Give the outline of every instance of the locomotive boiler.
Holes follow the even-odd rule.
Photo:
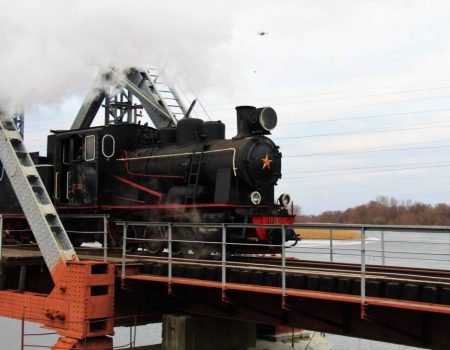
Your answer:
[[[66,131],[53,131],[48,138],[47,158],[35,157],[40,174],[60,213],[108,213],[113,222],[119,220],[169,222],[215,223],[292,224],[295,216],[288,214],[289,195],[284,194],[275,200],[274,188],[281,176],[281,154],[278,147],[268,136],[277,124],[277,113],[270,107],[258,108],[240,105],[237,109],[237,135],[230,139],[225,138],[225,125],[219,121],[205,121],[194,118],[182,118],[176,126],[157,129],[137,124],[124,123]],[[281,243],[281,230],[264,228],[243,229],[228,229],[227,241],[238,243]],[[191,239],[220,242],[220,233],[218,229],[198,230],[191,228],[176,228],[174,232],[174,239]],[[148,227],[134,232],[135,238],[165,238],[167,233],[159,229]],[[163,243],[154,241],[146,244],[145,248],[154,254],[164,250]],[[0,183],[0,193],[11,193],[6,176]],[[76,247],[86,241],[86,237],[72,234],[72,241]],[[246,252],[251,250],[248,245],[235,245],[235,252]],[[174,254],[182,254],[186,248],[179,244],[174,247]],[[297,240],[296,234],[288,229],[286,240]],[[11,201],[3,204],[0,198],[0,208],[11,210]],[[71,223],[77,228],[78,223]]]

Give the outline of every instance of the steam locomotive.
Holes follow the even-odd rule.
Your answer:
[[[108,213],[113,221],[109,229],[113,235],[120,236],[120,231],[114,225],[114,221],[121,220],[132,221],[279,224],[293,224],[294,216],[289,214],[290,197],[286,194],[281,195],[275,204],[274,187],[281,176],[281,154],[277,145],[268,136],[277,124],[277,113],[270,107],[258,108],[240,105],[237,109],[237,135],[230,139],[225,139],[225,125],[219,121],[205,121],[194,118],[185,118],[179,121],[177,126],[157,129],[145,125],[123,123],[68,131],[53,131],[48,137],[47,157],[32,156],[42,179],[60,214],[71,214]],[[238,243],[280,243],[282,239],[280,229],[254,228],[227,230],[227,241]],[[8,214],[21,212],[6,175],[2,171],[0,183],[0,213]],[[175,228],[174,239],[192,239],[217,242],[221,240],[221,233],[218,229],[198,230],[191,228]],[[164,238],[168,233],[152,227],[145,227],[132,232],[136,238]],[[79,246],[85,241],[100,238],[70,233],[73,246]],[[164,250],[162,242],[152,241],[144,247],[154,254]],[[80,231],[80,226],[89,225],[89,220],[75,220],[68,224],[73,231]],[[287,230],[286,240],[296,240],[298,236],[291,230]],[[249,251],[249,245],[236,245],[235,252]],[[182,254],[184,248],[179,244],[172,247],[174,254]]]

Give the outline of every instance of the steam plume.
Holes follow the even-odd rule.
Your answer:
[[[50,0],[29,1],[23,0],[0,0],[0,98],[0,102],[8,101],[14,104],[34,105],[56,102],[64,96],[83,92],[90,87],[98,70],[108,66],[121,67],[151,65],[163,69],[167,80],[184,80],[195,81],[199,89],[208,85],[211,79],[218,79],[226,62],[225,46],[231,37],[232,18],[230,5],[226,2],[197,0],[188,2],[178,1],[163,2],[132,0],[82,0],[72,1]]]

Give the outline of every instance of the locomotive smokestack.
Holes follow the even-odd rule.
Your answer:
[[[270,134],[270,131],[274,129],[277,124],[277,115],[273,108],[269,107],[256,108],[252,106],[236,106],[237,116],[237,134],[234,138],[241,138],[250,136],[255,135],[265,135]]]
[[[252,135],[251,134],[251,129],[249,124],[249,120],[251,117],[252,112],[256,110],[256,107],[252,106],[238,106],[236,107],[237,117],[237,133],[236,138],[240,138],[248,136]]]

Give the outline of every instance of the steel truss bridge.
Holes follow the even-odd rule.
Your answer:
[[[436,349],[447,349],[450,343],[448,328],[450,321],[450,227],[346,225],[320,224],[277,225],[201,224],[125,222],[115,223],[123,228],[124,237],[120,247],[108,247],[107,216],[88,216],[105,224],[104,229],[97,232],[103,234],[104,242],[84,245],[76,251],[82,265],[84,261],[95,261],[99,274],[91,269],[89,306],[108,299],[113,307],[107,317],[85,314],[85,319],[77,320],[93,339],[114,325],[130,326],[161,321],[163,314],[174,312],[242,320],[255,323],[299,327],[323,332]],[[81,302],[72,300],[49,313],[47,309],[38,318],[36,312],[17,306],[30,295],[53,299],[54,289],[48,270],[42,268],[44,263],[37,246],[9,244],[5,242],[2,248],[2,277],[0,281],[0,315],[25,319],[49,325],[65,334],[73,327],[64,315],[72,304]],[[227,242],[227,230],[257,228],[328,230],[328,240],[302,240],[293,248],[290,241],[271,245],[272,254],[236,255],[230,253],[237,243]],[[218,241],[183,240],[174,238],[174,233],[181,227],[196,230],[219,230],[222,239]],[[162,237],[149,239],[136,238],[134,233],[138,227],[161,229]],[[339,230],[352,230],[361,238],[349,241],[335,239]],[[161,254],[151,254],[146,248],[147,244],[163,244],[165,248]],[[15,305],[20,311],[15,315],[11,313],[11,293],[18,299]],[[173,246],[182,244],[185,248],[183,256],[175,256]],[[195,253],[208,247],[210,255],[206,258]],[[4,217],[0,221],[19,219]],[[256,241],[252,246],[262,248]]]

